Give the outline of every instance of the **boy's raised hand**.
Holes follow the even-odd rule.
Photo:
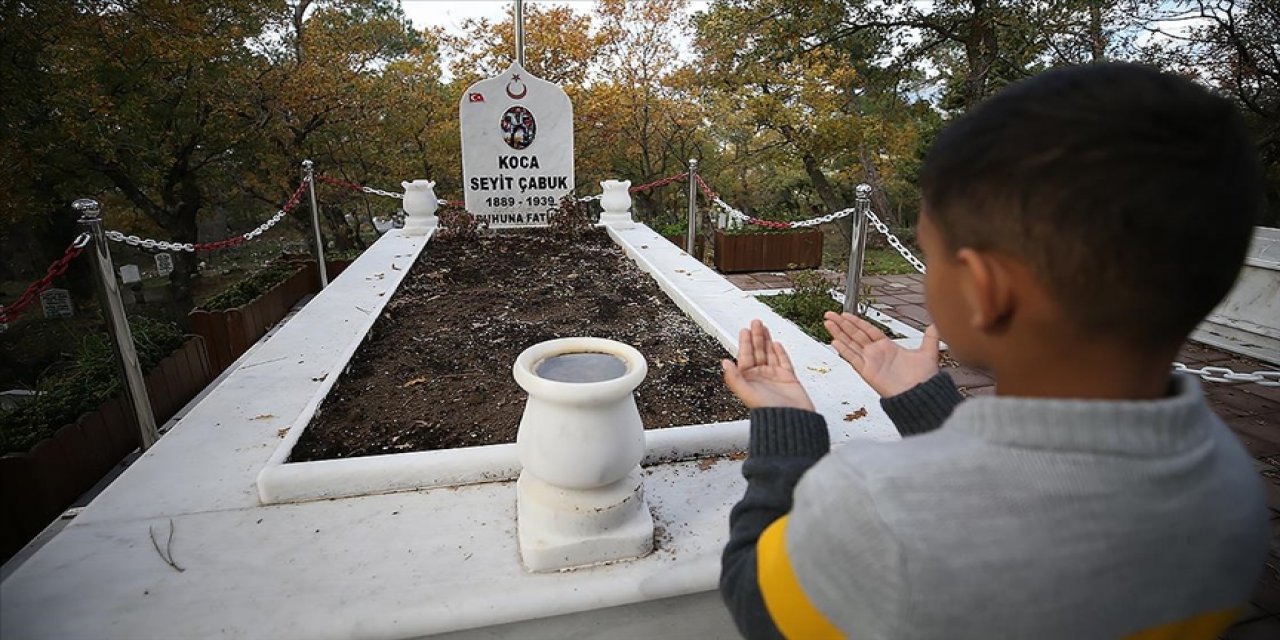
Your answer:
[[[865,320],[849,313],[826,312],[823,324],[833,337],[832,344],[843,359],[850,363],[868,384],[883,397],[898,395],[927,380],[938,372],[939,339],[936,327],[931,324],[926,330],[919,349],[909,350],[893,342],[879,329]]]
[[[814,407],[807,393],[797,378],[787,353],[781,345],[772,341],[769,332],[759,320],[753,320],[749,329],[740,330],[737,362],[727,359],[722,361],[725,384],[750,409],[765,407],[787,407],[813,411]]]

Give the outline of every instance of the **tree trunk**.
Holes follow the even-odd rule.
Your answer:
[[[896,210],[892,206],[886,194],[877,167],[864,145],[859,148],[860,161],[862,165],[869,184],[872,188],[872,210],[887,224],[894,227],[903,227],[902,221]]]
[[[1095,63],[1106,61],[1105,52],[1106,40],[1102,26],[1102,10],[1101,5],[1104,0],[1092,0],[1089,7],[1089,32],[1091,52],[1091,61]]]
[[[199,258],[195,252],[175,251],[170,253],[174,259],[173,271],[169,274],[168,297],[171,317],[185,323],[186,314],[195,307],[192,292],[192,279],[197,273]],[[198,203],[184,203],[182,208],[170,218],[164,229],[170,233],[174,242],[193,243],[198,241],[196,214]]]
[[[967,70],[967,74],[963,84],[963,95],[965,110],[971,109],[987,96],[990,84],[990,76],[999,55],[999,47],[993,18],[988,7],[987,0],[971,0],[972,14],[964,43]]]

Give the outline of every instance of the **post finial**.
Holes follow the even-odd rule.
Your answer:
[[[98,201],[86,198],[74,200],[71,205],[72,209],[79,213],[84,220],[92,220],[99,219],[101,211]]]
[[[873,188],[868,183],[859,183],[855,189],[856,197],[859,199],[865,199],[870,197]]]

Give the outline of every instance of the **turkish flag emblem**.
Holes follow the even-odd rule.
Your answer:
[[[481,102],[485,102],[484,96],[480,93],[469,93],[468,98],[469,102],[474,103]]]

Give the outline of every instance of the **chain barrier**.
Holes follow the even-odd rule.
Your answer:
[[[51,286],[53,280],[65,274],[71,262],[80,255],[91,240],[92,235],[86,232],[78,235],[65,251],[63,256],[51,263],[44,276],[29,285],[24,292],[9,306],[0,306],[0,324],[8,324],[19,316],[42,293]]]
[[[361,185],[322,175],[317,175],[316,179],[322,182],[345,188],[350,190],[394,199],[403,200],[405,194],[398,192],[387,191],[364,185]],[[465,201],[453,201],[442,199],[436,200],[440,206],[464,206]],[[599,195],[595,197],[583,200],[599,199]]]
[[[1197,369],[1193,369],[1182,363],[1174,362],[1172,367],[1176,371],[1183,372],[1197,376],[1208,382],[1229,383],[1255,383],[1261,386],[1274,387],[1280,387],[1280,371],[1255,371],[1251,373],[1239,373],[1224,367],[1207,366]]]
[[[696,178],[703,193],[709,200],[731,217],[746,223],[767,228],[778,229],[800,228],[811,227],[841,219],[857,212],[857,207],[847,208],[830,214],[807,220],[791,222],[771,221],[752,217],[730,206],[708,186],[699,174]],[[889,244],[917,271],[922,274],[926,273],[926,266],[890,230],[874,213],[869,210],[866,213],[868,219],[878,232],[885,236]]]
[[[104,231],[104,236],[110,240],[151,250],[203,252],[233,247],[257,238],[279,222],[298,205],[309,184],[304,180],[281,209],[268,220],[253,230],[224,240],[206,243],[181,243],[142,238],[136,235],[126,235],[118,231],[110,230]]]
[[[665,186],[672,183],[683,180],[688,177],[688,171],[677,174],[642,185],[631,187],[628,190],[629,193],[636,193]]]
[[[926,265],[914,255],[889,229],[872,211],[868,210],[866,214],[869,220],[878,232],[884,235],[891,246],[898,251],[901,256],[914,268],[921,274],[926,274]]]

